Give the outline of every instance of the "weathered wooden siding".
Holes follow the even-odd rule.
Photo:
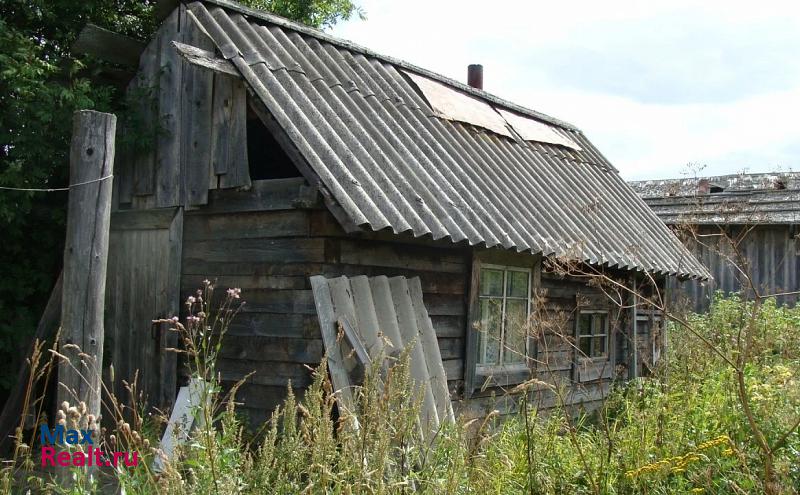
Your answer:
[[[181,285],[182,295],[191,294],[207,277],[220,288],[241,287],[246,304],[227,335],[219,367],[224,382],[229,386],[251,371],[256,372],[242,388],[239,397],[253,422],[263,420],[285,397],[289,380],[299,394],[312,380],[310,368],[317,366],[324,352],[309,279],[313,275],[334,276],[376,275],[420,277],[424,299],[438,337],[450,389],[458,411],[469,416],[479,416],[496,407],[508,414],[516,409],[516,399],[502,398],[510,387],[493,386],[475,392],[468,401],[463,399],[468,297],[472,256],[470,248],[421,241],[411,242],[400,237],[379,234],[347,235],[329,212],[307,197],[301,199],[304,186],[302,178],[276,181],[255,181],[252,191],[212,191],[207,207],[186,213]],[[538,348],[538,377],[567,388],[563,398],[543,389],[530,397],[538,407],[551,407],[564,399],[568,404],[595,402],[603,398],[609,388],[612,373],[603,373],[601,378],[575,382],[574,335],[576,295],[599,296],[598,292],[580,281],[544,275],[542,285],[544,297],[541,327],[548,330]],[[611,357],[608,366],[613,369],[615,356]]]
[[[214,46],[206,35],[200,31],[182,6],[167,17],[141,56],[138,70],[128,89],[133,111],[119,129],[120,146],[115,164],[115,188],[114,203],[116,208],[149,209],[182,205],[191,207],[206,204],[209,190],[217,188],[235,188],[249,185],[246,136],[246,92],[241,80],[193,66],[179,56],[172,42],[179,41],[210,50]]]
[[[252,371],[256,372],[241,389],[240,396],[252,420],[262,420],[285,397],[288,380],[299,390],[311,382],[310,368],[318,365],[324,352],[309,279],[311,275],[335,276],[376,275],[420,277],[426,305],[436,331],[451,391],[458,391],[463,373],[465,313],[465,293],[469,268],[469,250],[462,248],[439,248],[347,236],[328,212],[322,209],[279,209],[234,213],[215,210],[214,192],[208,208],[186,214],[181,289],[183,295],[194,292],[204,278],[214,281],[219,288],[241,287],[246,304],[230,330],[223,347],[220,368],[223,380],[229,385]],[[290,178],[283,183],[298,182]]]
[[[474,417],[496,408],[506,415],[517,409],[517,398],[505,396],[511,387],[492,384],[463,399],[468,299],[473,249],[379,233],[348,236],[302,178],[270,181],[255,181],[251,190],[211,190],[207,207],[184,212],[182,208],[117,212],[113,218],[107,308],[110,350],[108,360],[114,364],[117,394],[123,393],[121,380],[131,381],[138,368],[140,384],[152,405],[167,405],[174,399],[176,374],[174,354],[164,352],[170,335],[148,323],[154,318],[176,314],[180,301],[195,291],[207,277],[219,288],[241,287],[246,303],[227,335],[219,364],[223,382],[229,386],[254,371],[239,393],[253,422],[263,421],[285,397],[289,381],[297,394],[308,386],[324,351],[310,285],[309,276],[401,275],[421,278],[424,299],[438,337],[449,388],[459,413]],[[530,391],[532,404],[543,409],[560,403],[594,405],[608,392],[615,362],[626,359],[618,354],[610,356],[608,366],[594,378],[575,368],[574,335],[578,296],[599,299],[602,295],[583,281],[543,273],[538,287],[541,298],[534,313],[538,335],[536,377],[560,387],[563,397],[545,388]],[[625,321],[617,322],[617,342],[628,330]]]
[[[131,401],[123,382],[137,383],[137,388],[149,405],[162,408],[171,406],[176,392],[176,354],[165,349],[175,347],[178,337],[166,327],[152,324],[153,319],[170,317],[178,314],[179,267],[183,213],[178,208],[160,210],[119,212],[112,214],[105,308],[105,327],[106,339],[104,361],[106,383],[111,383],[112,391],[126,405]]]
[[[763,295],[795,291],[800,289],[798,273],[800,266],[797,262],[798,251],[796,237],[797,227],[788,225],[759,225],[754,227],[734,226],[727,227],[724,236],[717,226],[703,226],[698,228],[699,241],[691,240],[685,242],[690,249],[712,273],[714,280],[706,282],[689,281],[685,282],[674,282],[673,296],[678,304],[683,304],[698,312],[706,311],[709,307],[715,292],[719,290],[727,293],[738,292],[750,286],[736,266],[740,265]],[[796,294],[777,297],[778,304],[794,305],[797,300]],[[739,250],[732,248],[728,239],[739,240]],[[729,258],[739,260],[734,263]]]

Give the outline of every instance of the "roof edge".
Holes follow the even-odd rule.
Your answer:
[[[246,16],[266,21],[324,41],[334,45],[372,57],[451,86],[462,91],[508,109],[548,123],[570,131],[582,132],[578,127],[570,123],[501,98],[485,91],[474,88],[458,81],[391,56],[381,54],[354,42],[333,36],[325,32],[271,13],[251,9],[231,0],[181,0],[185,3],[193,3],[193,1],[216,5],[220,7],[238,12]]]

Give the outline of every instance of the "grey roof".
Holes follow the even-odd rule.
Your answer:
[[[190,3],[190,12],[211,38],[222,56],[233,63],[319,179],[323,192],[333,199],[353,224],[378,231],[383,229],[480,246],[504,248],[573,258],[594,264],[694,277],[707,277],[707,271],[643,203],[596,148],[574,126],[518,106],[417,67],[373,52],[274,16],[248,11],[223,0]],[[437,117],[416,86],[401,71],[423,75],[480,99],[498,109],[510,110],[555,126],[556,131],[579,145],[581,150],[505,137],[480,128]]]
[[[800,224],[800,173],[792,172],[773,172],[775,173],[744,174],[676,179],[639,181],[630,183],[633,188],[666,224]]]

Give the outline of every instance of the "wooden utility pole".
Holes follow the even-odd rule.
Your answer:
[[[76,111],[73,120],[73,132],[70,154],[70,186],[68,206],[66,240],[64,254],[62,310],[60,342],[59,351],[69,359],[59,363],[57,404],[67,401],[74,405],[81,401],[86,403],[88,413],[99,416],[101,409],[101,385],[104,333],[103,319],[112,191],[112,175],[115,146],[116,119],[115,115],[91,111]]]

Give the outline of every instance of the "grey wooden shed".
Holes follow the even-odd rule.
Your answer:
[[[763,295],[780,294],[776,299],[779,304],[795,305],[797,301],[797,292],[800,288],[800,265],[797,261],[800,248],[798,237],[800,222],[800,174],[793,172],[775,172],[632,182],[632,186],[654,212],[668,225],[682,232],[687,247],[711,272],[713,279],[708,281],[688,281],[680,283],[680,292],[693,310],[706,311],[718,290],[726,294],[741,293],[747,298],[751,282]]]

